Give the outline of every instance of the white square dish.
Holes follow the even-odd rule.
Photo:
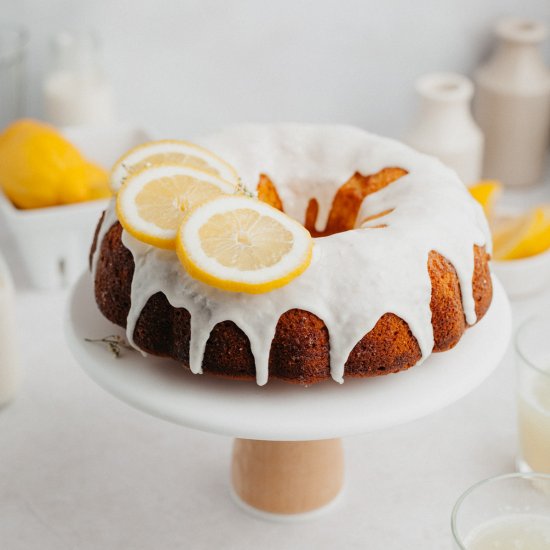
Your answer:
[[[108,201],[107,199],[53,207],[23,210],[16,208],[0,190],[0,213],[16,247],[31,285],[36,288],[47,289],[59,287],[72,283],[86,267],[88,254],[96,224]],[[116,126],[107,128],[78,127],[64,128],[62,132],[83,154],[87,159],[109,169],[118,157],[131,147],[148,140],[148,133],[141,128],[125,126]]]

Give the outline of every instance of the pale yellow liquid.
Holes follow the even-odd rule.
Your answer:
[[[550,473],[550,380],[542,379],[532,387],[530,393],[519,395],[518,408],[520,445],[522,458],[532,470],[544,473]]]
[[[483,524],[471,533],[465,542],[467,550],[550,550],[550,518],[526,514],[522,515],[517,514],[503,517]]]

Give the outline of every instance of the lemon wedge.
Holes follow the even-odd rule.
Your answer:
[[[117,160],[113,167],[111,174],[111,187],[114,192],[118,192],[126,177],[145,168],[164,164],[188,166],[221,178],[237,186],[239,182],[239,177],[235,169],[225,161],[206,149],[185,141],[175,140],[159,140],[140,145],[130,150]]]
[[[493,255],[496,260],[511,260],[529,257],[540,253],[550,248],[550,208],[539,206],[518,217],[511,218],[495,225],[493,232]]]
[[[212,286],[228,291],[255,293],[265,293],[285,285],[298,276],[309,266],[312,254],[313,241],[308,231],[300,224],[280,211],[267,204],[251,198],[235,195],[220,197],[198,206],[184,218],[177,235],[176,250],[181,263],[191,276]]]
[[[480,203],[483,208],[485,214],[488,219],[492,218],[495,203],[502,190],[502,184],[495,180],[482,180],[469,188],[470,193],[476,201]]]
[[[132,236],[141,241],[161,248],[174,249],[177,230],[187,210],[203,202],[227,193],[235,193],[235,186],[213,175],[191,167],[174,165],[162,165],[148,168],[127,177],[117,196],[117,215],[121,224]]]

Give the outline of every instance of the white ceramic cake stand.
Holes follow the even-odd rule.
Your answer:
[[[343,482],[343,456],[340,437],[384,429],[428,415],[466,395],[482,382],[498,365],[507,347],[511,330],[511,315],[508,300],[498,280],[494,279],[494,294],[492,306],[474,330],[468,330],[454,350],[432,355],[424,364],[401,373],[370,379],[351,379],[340,385],[331,381],[305,388],[272,380],[265,386],[192,374],[172,360],[144,356],[132,350],[124,350],[118,359],[104,345],[86,342],[86,339],[98,339],[114,334],[124,336],[124,331],[106,320],[100,313],[95,303],[90,274],[84,274],[75,286],[70,297],[65,325],[68,344],[77,360],[92,379],[113,395],[146,413],[195,429],[235,437],[232,467],[232,487],[238,502],[247,509],[265,517],[299,519],[317,514],[335,502]]]

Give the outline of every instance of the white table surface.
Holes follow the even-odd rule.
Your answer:
[[[25,380],[14,403],[0,411],[0,548],[8,550],[100,550],[241,549],[245,550],[365,548],[372,550],[439,550],[451,547],[450,516],[452,506],[462,491],[479,479],[514,470],[516,434],[513,388],[514,363],[511,349],[494,374],[469,396],[426,418],[380,432],[344,439],[347,477],[343,502],[330,514],[314,522],[293,524],[267,523],[249,516],[232,503],[229,492],[230,439],[179,427],[138,412],[106,393],[87,377],[66,348],[62,326],[67,291],[39,292],[19,287],[17,319]],[[515,326],[531,313],[550,306],[550,287],[547,293],[512,304]],[[15,257],[5,238],[0,238],[0,247],[10,260]]]

